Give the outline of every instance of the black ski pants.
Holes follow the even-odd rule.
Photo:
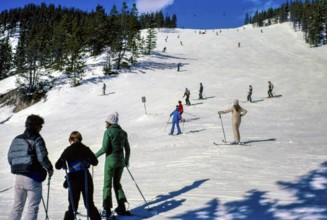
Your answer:
[[[94,190],[93,181],[89,171],[87,171],[87,182],[85,180],[84,175],[85,175],[84,171],[80,171],[78,172],[69,174],[70,186],[72,194],[70,194],[68,190],[69,205],[68,210],[65,214],[64,220],[74,220],[74,210],[77,212],[78,208],[78,204],[80,199],[80,195],[82,194],[84,202],[85,207],[89,210],[89,216],[91,220],[101,220],[101,217],[98,210],[95,206],[94,204],[93,197]],[[73,202],[74,206],[74,209],[73,208],[72,201],[70,197],[70,195],[72,195]],[[85,186],[87,184],[87,193],[85,190]]]

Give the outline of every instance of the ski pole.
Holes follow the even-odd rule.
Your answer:
[[[42,195],[41,198],[45,211],[45,215],[46,215],[45,219],[48,220],[49,220],[48,213],[48,209],[47,209]]]
[[[222,129],[224,137],[225,142],[226,142],[226,138],[223,124],[222,118],[220,114],[219,113],[219,117],[221,121]]]
[[[46,211],[47,212],[49,205],[49,198],[50,186],[50,182],[51,178],[49,174],[48,181],[48,185],[47,183],[48,187],[47,194],[47,198]],[[46,212],[46,220],[47,218],[48,220],[48,216]]]
[[[85,200],[87,201],[85,201],[87,212],[87,220],[89,220],[89,205],[88,190],[88,176],[87,169],[85,166],[84,171],[85,187]]]
[[[187,112],[183,112],[194,117],[196,117],[196,115],[191,114]]]
[[[171,117],[170,115],[169,118],[166,124],[164,131],[165,132]]]
[[[74,203],[73,199],[74,200],[71,188],[71,184],[69,178],[67,170],[69,166],[68,167],[68,162],[63,159],[62,159],[64,163],[64,169],[66,174],[66,178],[68,186],[69,195],[71,203],[72,209],[73,210],[74,220],[77,220],[76,214],[77,215],[74,204]]]
[[[141,191],[136,182],[130,171],[128,167],[126,165],[126,168],[131,177],[135,184],[143,199],[149,210],[151,210],[151,208],[147,202]]]

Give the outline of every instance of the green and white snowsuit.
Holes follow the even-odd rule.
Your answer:
[[[95,155],[99,157],[104,154],[106,155],[105,164],[104,175],[103,198],[103,208],[108,211],[113,207],[112,200],[112,195],[111,190],[113,186],[116,198],[118,204],[120,203],[127,202],[127,200],[120,182],[125,165],[127,166],[129,162],[130,152],[130,148],[127,134],[120,126],[116,124],[111,124],[107,129],[104,134],[102,147]]]

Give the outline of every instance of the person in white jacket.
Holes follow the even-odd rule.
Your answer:
[[[247,112],[247,110],[243,108],[239,105],[239,101],[236,99],[234,102],[232,107],[226,110],[222,111],[218,111],[219,117],[221,114],[225,114],[231,112],[232,112],[232,125],[234,140],[233,144],[242,144],[240,140],[240,134],[239,129],[241,122],[241,117],[243,117]]]

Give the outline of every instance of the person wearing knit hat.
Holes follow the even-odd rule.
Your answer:
[[[112,201],[112,186],[114,189],[115,195],[117,202],[118,206],[114,211],[119,215],[131,215],[131,213],[126,210],[125,204],[127,200],[120,181],[123,173],[124,167],[129,167],[130,150],[130,146],[128,140],[128,136],[126,132],[118,124],[119,118],[119,114],[116,112],[107,117],[105,121],[106,125],[106,130],[103,137],[102,148],[94,155],[98,158],[104,154],[106,155],[105,161],[104,174],[103,197],[103,210],[102,216],[107,218],[111,216],[113,204]]]
[[[119,119],[119,115],[118,112],[114,112],[116,113],[111,114],[107,117],[106,122],[108,122],[110,124],[118,124]]]
[[[242,144],[240,140],[240,134],[239,130],[241,122],[241,117],[243,117],[247,112],[247,110],[243,108],[239,105],[239,101],[236,99],[235,99],[232,107],[226,110],[222,111],[218,111],[219,117],[221,117],[221,114],[225,114],[231,112],[232,114],[232,125],[234,140],[232,143],[235,144]]]

